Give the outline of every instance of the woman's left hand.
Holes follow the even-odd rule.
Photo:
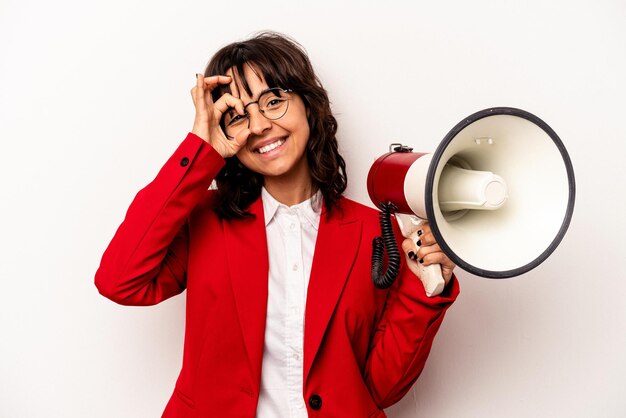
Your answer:
[[[456,266],[443,252],[437,243],[431,230],[430,226],[427,222],[423,222],[418,233],[417,243],[409,239],[405,239],[402,245],[406,258],[407,264],[412,272],[418,276],[418,263],[422,263],[425,267],[431,264],[440,264],[444,280],[447,286],[452,276],[453,271]]]

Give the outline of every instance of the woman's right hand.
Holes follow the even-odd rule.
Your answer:
[[[246,142],[250,131],[247,129],[242,131],[236,138],[229,140],[224,133],[220,125],[220,123],[223,113],[232,108],[240,114],[244,115],[244,108],[241,100],[227,93],[214,102],[211,95],[212,90],[219,85],[228,84],[232,81],[232,77],[219,75],[205,78],[202,74],[197,74],[197,84],[190,90],[196,111],[194,124],[191,132],[204,140],[212,146],[222,157],[226,158],[235,155]]]

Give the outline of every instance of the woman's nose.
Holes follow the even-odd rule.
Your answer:
[[[258,108],[254,109],[250,109],[249,112],[250,130],[252,134],[258,135],[262,134],[266,130],[271,128],[272,122],[264,116]]]

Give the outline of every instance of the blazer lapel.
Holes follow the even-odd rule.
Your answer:
[[[328,218],[325,212],[321,213],[320,223],[312,265],[307,295],[305,318],[304,349],[304,381],[306,381],[308,374],[336,305],[341,295],[344,285],[354,263],[361,238],[362,221],[346,216],[348,209],[344,208],[343,213],[334,209],[334,217]]]
[[[267,307],[269,265],[266,233],[262,201],[259,197],[249,208],[249,212],[255,215],[254,219],[233,220],[224,222],[224,232],[229,270],[231,274],[232,286],[242,331],[255,384],[260,381]]]

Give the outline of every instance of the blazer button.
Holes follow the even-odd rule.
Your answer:
[[[310,397],[309,402],[310,407],[314,410],[318,410],[321,409],[322,403],[322,399],[319,395],[315,394]]]
[[[187,157],[183,157],[180,162],[180,164],[182,167],[186,167],[189,163],[189,159]]]

